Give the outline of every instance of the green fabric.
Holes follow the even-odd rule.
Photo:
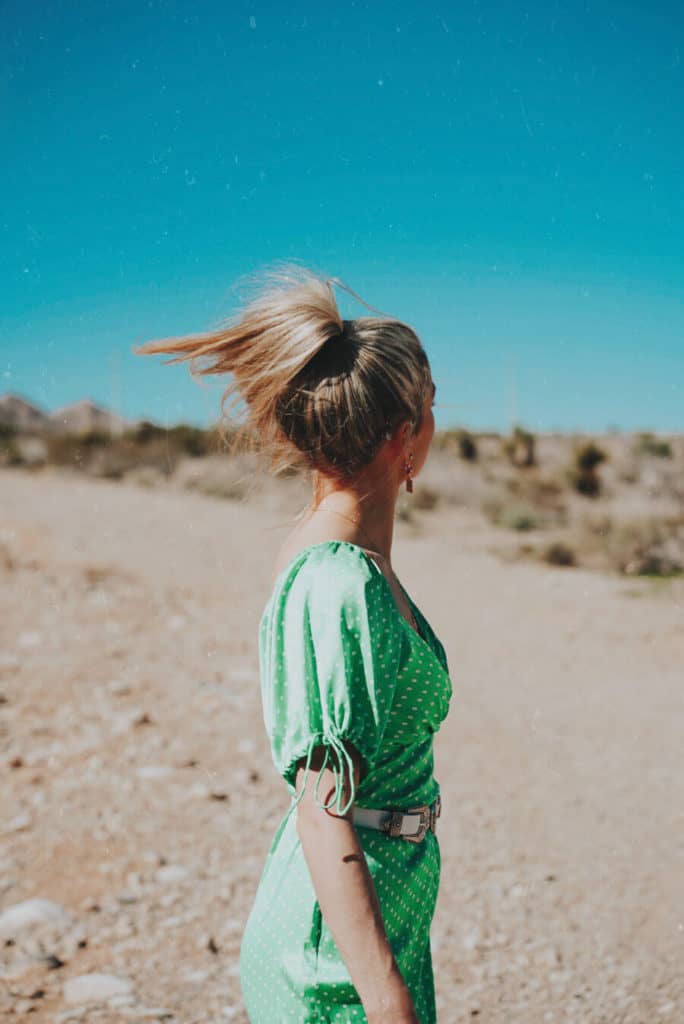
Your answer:
[[[354,802],[365,807],[402,809],[435,800],[440,787],[433,773],[433,736],[448,713],[452,689],[445,649],[423,615],[406,593],[421,631],[417,633],[399,612],[391,587],[376,561],[362,548],[347,541],[330,540],[304,547],[278,577],[259,623],[259,654],[264,720],[276,769],[285,780],[292,802],[275,832],[241,942],[239,975],[250,1024],[365,1022],[367,1017],[320,909],[296,829],[296,762],[322,744],[336,780],[335,792],[326,804],[314,789],[315,802],[344,812]],[[378,896],[390,944],[413,998],[421,1024],[436,1024],[435,997],[429,934],[439,886],[441,862],[438,837],[429,829],[423,843],[411,843],[359,825],[357,831]],[[365,767],[355,790],[351,760],[341,741],[350,740],[362,756]],[[352,792],[346,805],[342,799],[345,778]]]

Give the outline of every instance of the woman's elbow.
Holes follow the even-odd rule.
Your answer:
[[[352,821],[351,807],[343,814],[339,813],[333,800],[332,806],[324,807],[314,799],[313,794],[305,793],[296,808],[296,828],[301,839],[303,835],[319,834],[323,830],[338,826],[341,820]],[[349,794],[342,796],[341,804],[342,808],[348,802]],[[322,803],[327,803],[334,794],[334,789],[330,796],[320,798]]]

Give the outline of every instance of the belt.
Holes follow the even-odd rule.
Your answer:
[[[414,806],[403,811],[365,808],[354,805],[352,809],[352,820],[355,825],[377,829],[393,837],[398,837],[410,842],[422,842],[429,827],[436,834],[436,819],[441,815],[441,795],[440,794],[430,806],[426,804]]]

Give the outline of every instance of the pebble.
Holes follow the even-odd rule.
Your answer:
[[[133,996],[133,984],[127,979],[103,973],[91,973],[74,977],[65,982],[63,988],[63,995],[66,1002],[70,1004],[93,1003],[108,1001],[124,996],[128,999]]]
[[[114,680],[108,687],[110,693],[115,696],[124,696],[131,693],[131,685],[121,680]]]
[[[36,926],[48,924],[59,927],[69,927],[73,920],[72,915],[62,906],[45,898],[30,898],[6,909],[0,916],[0,937],[7,939],[15,937],[19,933]]]
[[[189,871],[185,868],[179,865],[166,865],[158,869],[156,876],[158,881],[165,884],[173,883],[181,881],[188,877]]]
[[[156,764],[149,764],[147,765],[140,765],[136,770],[136,774],[139,778],[152,780],[166,778],[171,774],[171,769],[168,765]]]
[[[32,824],[32,820],[31,815],[27,812],[21,812],[3,826],[0,834],[7,835],[30,828]]]

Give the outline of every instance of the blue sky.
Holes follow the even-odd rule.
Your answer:
[[[205,330],[236,310],[237,280],[275,261],[292,259],[343,279],[369,303],[410,323],[423,339],[438,386],[437,427],[463,423],[477,429],[507,429],[514,420],[536,430],[684,429],[684,14],[679,3],[597,3],[258,3],[122,2],[28,4],[4,3],[0,69],[4,153],[0,168],[0,268],[4,285],[0,332],[2,391],[14,391],[50,410],[87,396],[128,416],[207,424],[217,416],[222,382],[192,379],[186,365],[165,366],[162,356],[135,356],[130,349],[150,338]],[[368,312],[340,293],[345,316]]]

